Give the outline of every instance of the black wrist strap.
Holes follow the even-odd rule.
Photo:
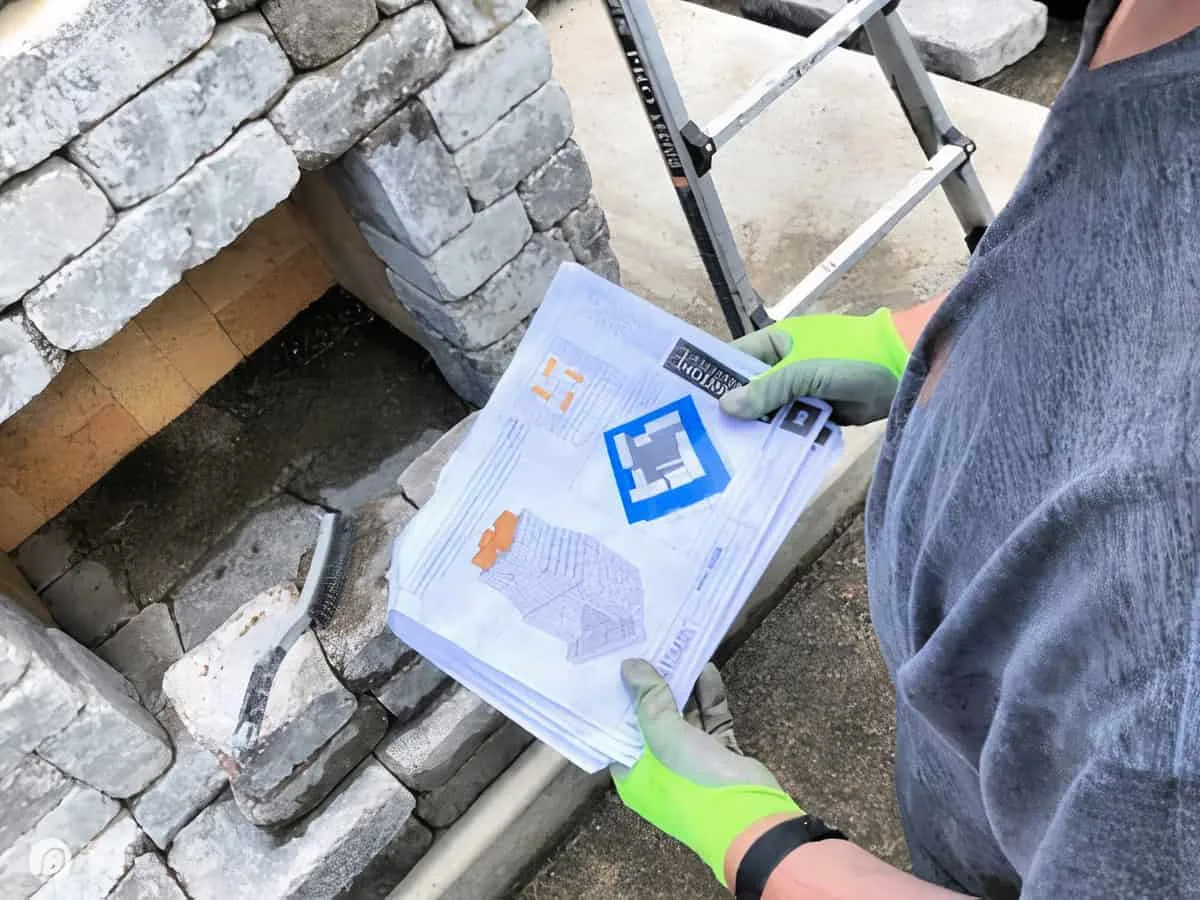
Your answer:
[[[845,839],[845,834],[829,827],[819,819],[813,816],[806,815],[801,817],[787,820],[771,828],[755,840],[741,861],[736,875],[735,900],[760,900],[769,878],[781,862],[796,849],[804,844],[829,839]]]

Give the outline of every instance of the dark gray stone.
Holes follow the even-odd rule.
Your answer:
[[[57,624],[73,638],[86,646],[96,646],[134,617],[139,610],[129,591],[123,571],[114,571],[99,561],[83,560],[45,590],[42,596]]]
[[[444,828],[456,821],[488,786],[508,767],[534,739],[513,722],[507,722],[490,736],[448,781],[440,787],[418,796],[417,807],[418,815],[428,824],[436,828]]]
[[[162,677],[168,667],[182,656],[183,651],[175,625],[166,604],[156,603],[144,609],[96,650],[97,655],[124,675],[137,691],[142,702],[151,712],[158,713],[166,702],[162,692]]]
[[[422,657],[408,663],[384,684],[375,689],[375,695],[399,724],[406,723],[430,705],[433,700],[450,682],[448,676],[430,662]]]
[[[259,0],[206,0],[215,17],[219,19],[227,19],[252,9],[258,5]]]
[[[422,343],[433,358],[443,376],[459,396],[478,407],[485,405],[493,390],[508,367],[525,332],[527,323],[523,323],[492,345],[477,351],[464,351],[437,335],[427,334],[422,337]]]
[[[263,0],[261,10],[290,59],[300,69],[316,68],[331,62],[354,48],[378,23],[379,15],[374,0]]]

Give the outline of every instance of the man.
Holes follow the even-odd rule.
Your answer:
[[[986,897],[1200,897],[1200,0],[1096,0],[1088,14],[1080,59],[1056,101],[1022,183],[979,246],[963,279],[948,295],[904,313],[793,319],[742,340],[741,346],[775,366],[759,380],[723,399],[728,414],[753,418],[800,394],[825,397],[844,423],[891,416],[866,513],[871,614],[897,694],[896,787],[915,874],[892,868],[801,811],[763,767],[681,719],[663,682],[647,664],[631,660],[623,670],[637,703],[648,750],[633,769],[613,773],[627,805],[692,847],[739,898],[937,898],[963,893]]]

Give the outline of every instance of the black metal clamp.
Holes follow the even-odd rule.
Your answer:
[[[687,147],[689,155],[698,175],[703,176],[711,170],[712,161],[717,149],[714,141],[695,121],[689,120],[680,131],[680,135]]]

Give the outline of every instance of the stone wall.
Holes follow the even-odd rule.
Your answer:
[[[570,104],[553,79],[545,34],[519,0],[262,0],[14,0],[0,8],[0,422],[48,386],[71,352],[98,347],[179,280],[183,272],[214,256],[291,192],[302,170],[333,166],[337,184],[372,249],[388,266],[396,298],[421,324],[423,342],[453,387],[471,401],[482,404],[509,357],[557,262],[571,257],[617,278],[602,214],[591,199],[588,166],[571,138]]]

